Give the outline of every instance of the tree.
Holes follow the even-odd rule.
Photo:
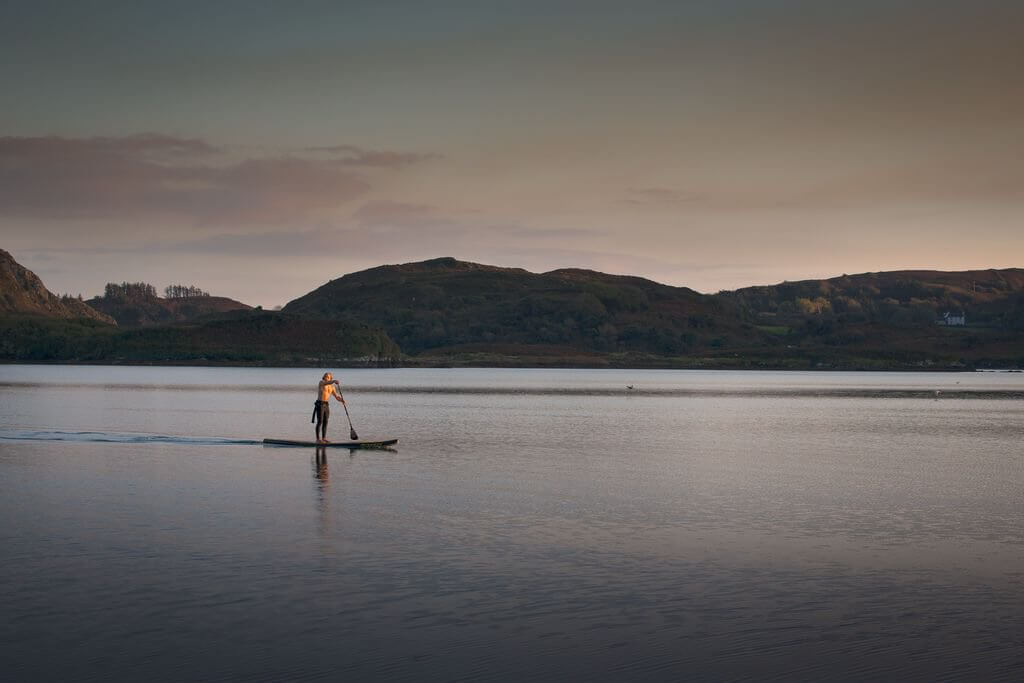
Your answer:
[[[111,283],[107,283],[104,290],[104,297],[107,298],[127,300],[135,300],[157,298],[157,293],[155,287],[145,282],[137,282],[133,283],[123,282],[121,284]]]
[[[810,298],[800,297],[795,302],[798,309],[801,312],[808,315],[815,314],[820,314],[831,311],[831,304],[829,300],[823,297],[818,297],[812,300]]]
[[[164,291],[166,298],[170,299],[200,297],[207,297],[211,294],[195,286],[189,285],[172,284],[166,287]]]

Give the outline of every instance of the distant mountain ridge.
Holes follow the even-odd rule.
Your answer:
[[[116,324],[113,318],[94,309],[77,298],[69,297],[59,297],[48,290],[37,275],[17,262],[9,252],[0,249],[0,313],[7,314],[37,315],[68,320],[81,318],[94,320],[112,325]]]
[[[572,268],[539,273],[443,258],[373,268],[339,277],[288,303],[280,313],[262,311],[223,297],[192,296],[162,300],[147,283],[109,284],[106,296],[90,300],[120,316],[121,332],[95,317],[68,321],[68,310],[25,306],[25,291],[47,291],[3,251],[9,273],[0,318],[0,358],[10,360],[84,360],[96,362],[184,362],[240,364],[304,364],[332,358],[337,363],[437,365],[843,369],[1024,368],[1024,268],[954,272],[914,270],[848,275],[705,294],[640,278]],[[48,294],[43,303],[88,311],[89,305]]]
[[[335,319],[381,327],[410,355],[425,362],[432,358],[493,360],[502,364],[524,358],[561,358],[570,363],[619,363],[773,367],[959,367],[974,363],[1024,365],[1024,269],[953,272],[915,270],[871,273],[747,288],[708,295],[683,287],[673,287],[637,277],[612,275],[581,269],[563,269],[542,273],[470,263],[447,257],[427,261],[377,267],[340,277],[285,305],[285,313]],[[955,329],[938,324],[946,312],[966,315],[967,324]]]

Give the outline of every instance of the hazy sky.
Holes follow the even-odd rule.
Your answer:
[[[56,291],[97,295],[106,281],[182,282],[269,308],[348,272],[378,265],[445,256],[541,271],[569,265],[640,276],[706,291],[803,278],[902,268],[965,269],[1024,265],[1024,3],[984,1],[676,0],[672,2],[422,2],[190,2],[32,2],[0,5],[0,244]]]

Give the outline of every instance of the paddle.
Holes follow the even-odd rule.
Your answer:
[[[352,424],[347,407],[347,403],[342,399],[343,407],[345,411],[348,422],[350,426],[350,439],[353,441],[357,441],[359,438]],[[341,393],[339,388],[339,395]]]

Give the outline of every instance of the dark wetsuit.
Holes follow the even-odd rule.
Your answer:
[[[330,407],[328,401],[322,401],[318,400],[314,402],[313,415],[312,413],[311,422],[317,422],[315,427],[317,438],[326,438],[327,429],[330,413]]]

